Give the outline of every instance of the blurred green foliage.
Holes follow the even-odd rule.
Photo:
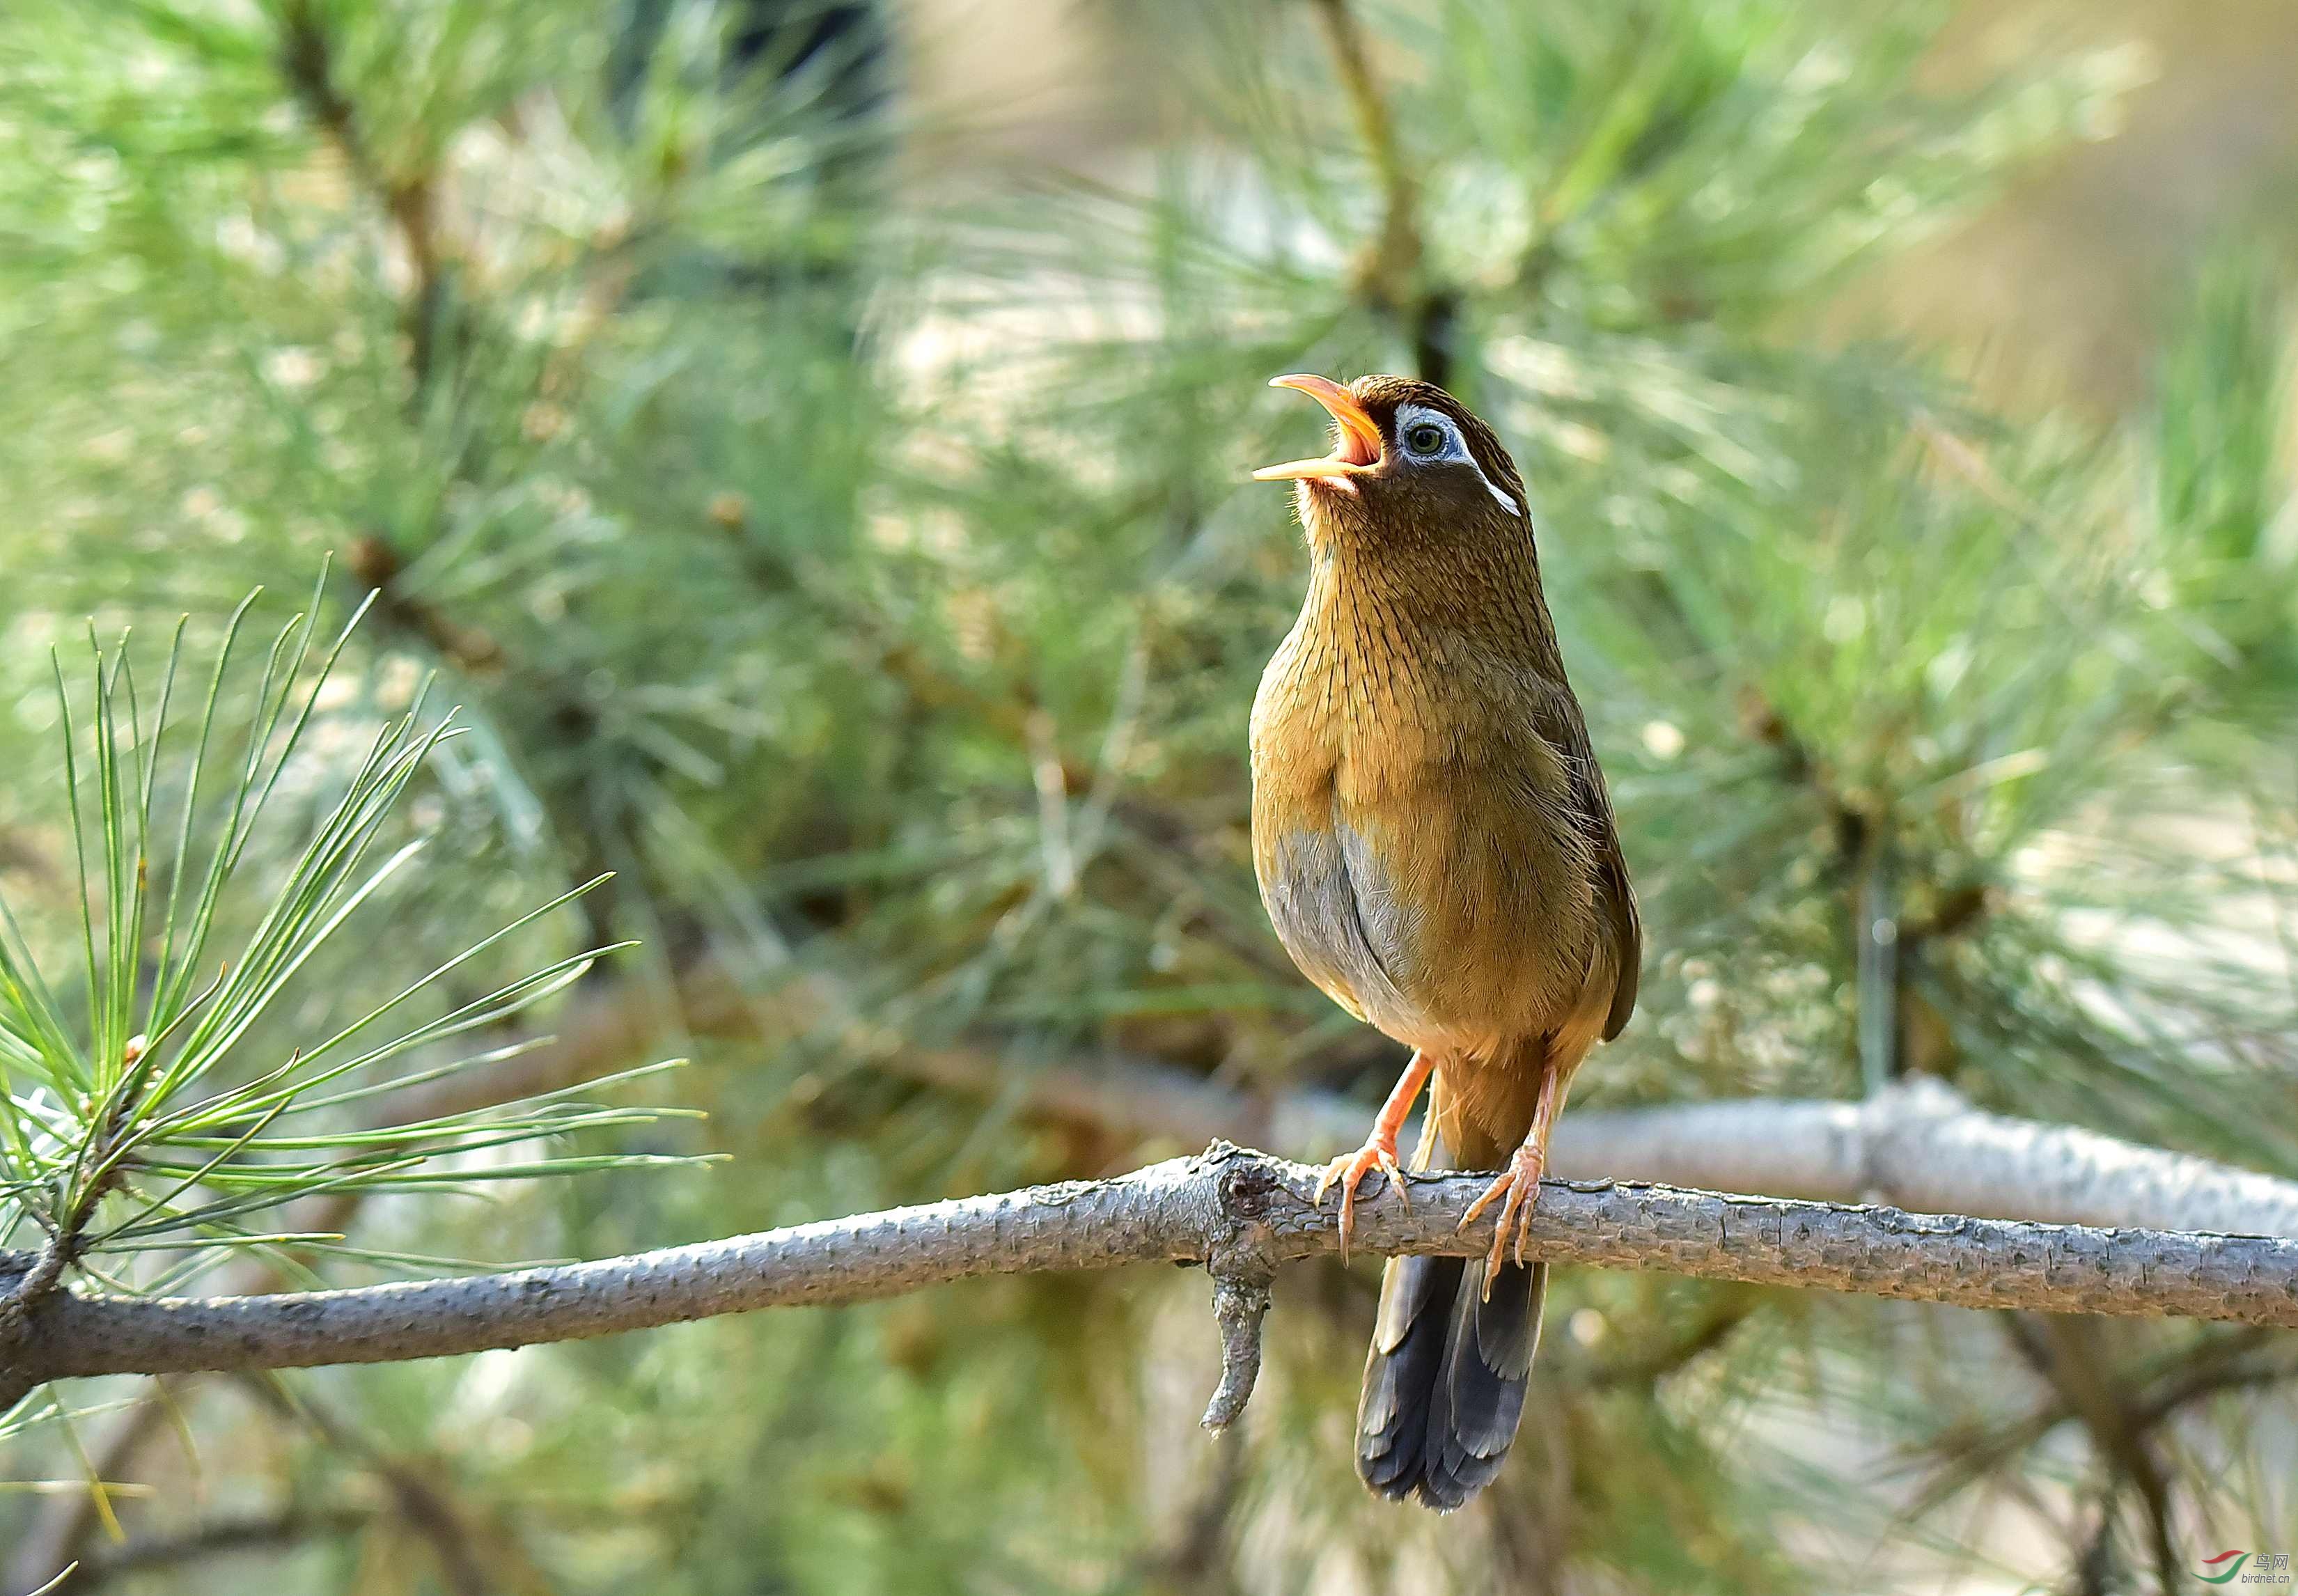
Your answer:
[[[1251,881],[1243,742],[1253,682],[1297,603],[1301,560],[1282,495],[1243,475],[1299,448],[1310,418],[1261,387],[1278,370],[1426,369],[1502,428],[1532,484],[1550,586],[1643,895],[1651,954],[1638,1022],[1583,1076],[1582,1101],[1856,1093],[1880,1072],[1936,1072],[1982,1102],[2298,1175],[2291,1092],[2293,848],[2290,310],[2280,263],[2236,237],[2198,271],[2151,404],[2113,424],[1985,415],[1922,351],[1812,336],[1817,307],[1861,268],[1950,227],[2112,105],[2127,58],[2048,60],[1966,92],[1926,87],[1945,4],[1170,4],[1150,17],[1170,126],[1090,180],[936,169],[874,9],[728,0],[219,0],[181,5],[24,0],[0,26],[0,465],[12,492],[0,535],[0,894],[53,922],[73,908],[48,650],[134,622],[208,656],[249,586],[300,589],[329,555],[332,609],[379,593],[313,721],[314,791],[337,791],[430,673],[467,727],[409,786],[412,864],[360,946],[318,957],[310,1006],[276,1013],[219,1079],[240,1083],[539,902],[614,872],[540,931],[545,956],[637,939],[561,1005],[570,1036],[616,1015],[615,1069],[693,1051],[673,1091],[712,1121],[620,1131],[621,1154],[731,1154],[725,1167],[511,1185],[482,1206],[384,1197],[348,1217],[372,1254],[592,1255],[1133,1162],[1155,1140],[1029,1111],[1031,1084],[1129,1054],[1252,1091],[1381,1089],[1396,1057],[1302,984],[1269,934]],[[240,1559],[154,1562],[140,1588],[203,1590],[221,1567],[315,1591],[1822,1591],[1992,1576],[2105,1592],[2155,1580],[2162,1551],[2289,1524],[2290,1347],[2197,1327],[2089,1327],[2076,1342],[1980,1317],[1608,1276],[1561,1281],[1522,1452],[1488,1508],[1442,1524],[1371,1505],[1345,1462],[1370,1277],[1327,1269],[1284,1283],[1268,1387],[1227,1450],[1194,1432],[1211,1353],[1194,1280],[1001,1280],[860,1311],[722,1322],[608,1344],[172,1391],[182,1435],[130,1454],[157,1495],[106,1505],[138,1535],[260,1524]],[[128,1416],[33,1429],[4,1453],[12,1479],[79,1478]],[[285,877],[310,839],[284,821],[251,837],[246,870]],[[2067,1394],[2090,1382],[2146,1418],[2130,1443]],[[48,1498],[0,1492],[0,1544],[54,1519]],[[1896,923],[1894,974],[1860,977],[1857,925]],[[1363,29],[1368,79],[1334,49]]]

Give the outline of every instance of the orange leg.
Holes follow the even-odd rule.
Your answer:
[[[1523,1265],[1525,1237],[1545,1168],[1549,1140],[1563,1106],[1569,1077],[1565,1071],[1550,1069],[1543,1076],[1531,1127],[1523,1144],[1512,1154],[1509,1165],[1465,1212],[1459,1228],[1467,1228],[1496,1200],[1503,1203],[1487,1261],[1484,1292],[1489,1297],[1493,1275],[1507,1258],[1513,1237],[1514,1261]]]
[[[1409,1211],[1409,1202],[1405,1178],[1397,1159],[1398,1137],[1433,1070],[1434,1061],[1418,1049],[1378,1112],[1365,1144],[1355,1152],[1335,1160],[1323,1170],[1314,1193],[1314,1203],[1320,1207],[1327,1189],[1336,1181],[1341,1185],[1340,1237],[1342,1258],[1346,1261],[1354,1226],[1353,1206],[1358,1185],[1376,1169],[1386,1175],[1393,1190]]]

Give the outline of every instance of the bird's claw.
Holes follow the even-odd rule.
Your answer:
[[[1489,1298],[1494,1275],[1508,1258],[1512,1236],[1515,1262],[1521,1267],[1531,1220],[1544,1168],[1544,1152],[1533,1145],[1519,1147],[1511,1157],[1509,1167],[1496,1177],[1464,1213],[1459,1228],[1464,1229],[1472,1225],[1495,1200],[1503,1203],[1486,1261],[1484,1293]]]
[[[1347,1261],[1354,1228],[1354,1207],[1358,1186],[1376,1170],[1385,1175],[1408,1212],[1410,1209],[1410,1200],[1403,1170],[1399,1164],[1394,1144],[1374,1137],[1354,1152],[1334,1160],[1321,1171],[1311,1199],[1314,1206],[1322,1207],[1327,1190],[1337,1181],[1341,1187],[1339,1236],[1342,1259]]]

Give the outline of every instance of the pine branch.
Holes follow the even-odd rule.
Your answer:
[[[1914,1076],[1860,1101],[1753,1099],[1578,1113],[1558,1125],[1552,1167],[1562,1175],[1644,1178],[1735,1192],[1766,1192],[1820,1201],[1854,1202],[1878,1197],[1906,1209],[2075,1225],[2298,1236],[2298,1183],[2079,1129],[1986,1113],[1938,1079]]]
[[[1754,1098],[1618,1110],[1577,1109],[1558,1124],[1550,1167],[1561,1178],[1624,1179],[1840,1203],[1880,1200],[1910,1211],[2078,1225],[2298,1236],[2298,1183],[2089,1131],[1985,1113],[1936,1078],[1910,1077],[1860,1101]],[[1370,1110],[1332,1093],[1250,1094],[1152,1059],[1108,1052],[1023,1073],[989,1046],[885,1046],[832,976],[814,972],[754,995],[722,966],[698,960],[676,986],[677,1022],[693,1036],[774,1044],[800,1035],[847,1043],[882,1070],[937,1088],[995,1098],[1011,1112],[1136,1139],[1197,1144],[1243,1135],[1302,1157],[1324,1157],[1358,1145]],[[668,1019],[657,991],[611,986],[589,996],[568,1013],[556,1039],[488,1072],[463,1073],[387,1100],[401,1119],[458,1112],[611,1072],[646,1053]]]
[[[32,1307],[0,1355],[11,1391],[66,1377],[391,1361],[593,1336],[774,1306],[836,1304],[880,1298],[971,1277],[1159,1262],[1203,1263],[1229,1291],[1249,1290],[1279,1265],[1338,1251],[1335,1210],[1311,1203],[1316,1169],[1219,1144],[1201,1156],[1167,1161],[1120,1178],[941,1203],[576,1265],[336,1291],[210,1300],[149,1300],[60,1293]],[[2180,1316],[2298,1327],[2298,1240],[2020,1223],[1606,1182],[1547,1182],[1530,1234],[1532,1249],[1549,1261],[1992,1308],[2137,1316]],[[1385,1189],[1366,1194],[1356,1245],[1371,1253],[1476,1254],[1489,1244],[1490,1220],[1461,1230],[1459,1220],[1486,1182],[1480,1176],[1416,1178],[1409,1207]],[[1236,1387],[1252,1336],[1225,1337]]]
[[[97,1494],[92,1491],[44,1498],[4,1562],[0,1562],[0,1592],[37,1591],[51,1577],[76,1562],[82,1565],[81,1578],[92,1566],[83,1555],[102,1524]],[[95,1481],[133,1477],[139,1454],[165,1430],[180,1405],[180,1391],[155,1379],[147,1395],[118,1417],[88,1460],[88,1476]],[[336,1192],[304,1199],[284,1228],[297,1234],[340,1234],[361,1203],[358,1192]],[[279,1257],[263,1251],[239,1255],[216,1277],[226,1295],[250,1295],[272,1287],[286,1276]],[[5,1258],[0,1258],[0,1273],[5,1273]]]

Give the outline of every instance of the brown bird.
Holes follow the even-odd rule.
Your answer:
[[[1261,893],[1279,937],[1302,972],[1348,1011],[1415,1051],[1361,1148],[1328,1166],[1317,1195],[1337,1182],[1345,1253],[1358,1185],[1377,1170],[1406,1197],[1397,1139],[1424,1083],[1433,1080],[1429,1123],[1414,1163],[1501,1170],[1467,1215],[1501,1205],[1487,1258],[1402,1257],[1388,1262],[1360,1406],[1358,1471],[1375,1493],[1451,1511],[1495,1476],[1517,1430],[1539,1328],[1547,1265],[1523,1261],[1524,1233],[1572,1076],[1596,1041],[1616,1037],[1633,1010],[1641,949],[1640,923],[1606,789],[1542,593],[1533,528],[1519,474],[1493,432],[1442,388],[1398,376],[1366,376],[1345,387],[1317,376],[1275,378],[1321,402],[1336,424],[1333,454],[1261,469],[1256,478],[1292,480],[1312,561],[1304,608],[1263,675],[1252,716],[1252,834]]]

